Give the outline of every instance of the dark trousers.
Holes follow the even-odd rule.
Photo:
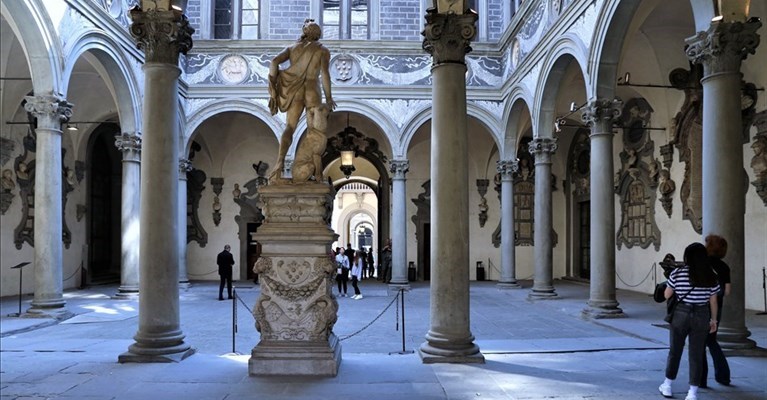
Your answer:
[[[358,280],[356,276],[352,276],[352,285],[354,289],[355,293],[355,295],[359,295],[361,294],[360,290],[358,286]]]
[[[339,294],[343,293],[344,294],[348,293],[347,292],[347,285],[348,277],[344,274],[337,274],[336,278],[338,289]]]
[[[717,340],[717,332],[709,333],[706,340],[706,345],[711,355],[715,372],[715,380],[720,383],[729,384],[730,382],[730,372],[729,365],[723,352]],[[707,385],[708,365],[704,349],[702,365],[701,385]],[[717,319],[717,326],[721,320],[721,312],[723,304],[723,296],[719,296],[718,301],[719,305]]]
[[[665,377],[672,380],[676,379],[686,340],[689,335],[688,361],[689,365],[689,385],[694,386],[700,386],[705,354],[705,345],[709,330],[710,312],[709,304],[695,305],[679,303],[676,307],[670,329],[670,347],[666,366]]]
[[[228,298],[232,300],[232,276],[230,275],[221,275],[220,278],[219,295],[219,299],[223,299],[222,292],[223,294],[223,289],[226,283],[228,294]]]

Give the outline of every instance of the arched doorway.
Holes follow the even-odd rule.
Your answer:
[[[121,223],[122,157],[114,143],[114,136],[120,134],[120,126],[114,123],[102,123],[92,133],[89,145],[88,186],[88,252],[87,283],[94,284],[119,282],[121,266]]]

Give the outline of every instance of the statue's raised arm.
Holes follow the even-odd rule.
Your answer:
[[[332,98],[331,83],[329,71],[330,53],[319,41],[321,34],[321,28],[312,19],[307,19],[303,26],[303,34],[295,44],[285,49],[272,59],[269,75],[270,111],[275,115],[278,111],[286,113],[286,127],[281,137],[280,142],[278,159],[274,169],[270,175],[270,180],[275,180],[279,178],[284,167],[284,160],[291,143],[299,118],[305,109],[311,109],[322,105],[322,93],[320,89],[320,77],[327,105],[330,110],[334,109],[336,105]],[[280,65],[286,61],[290,61],[290,66],[284,69],[280,69]]]

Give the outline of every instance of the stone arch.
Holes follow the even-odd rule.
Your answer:
[[[397,148],[394,152],[394,159],[406,159],[408,147],[418,129],[424,124],[430,120],[432,116],[432,107],[428,104],[422,107],[422,109],[414,113],[412,118],[404,125],[402,137]]]
[[[581,72],[584,76],[584,82],[589,82],[586,73],[588,64],[585,58],[587,52],[579,42],[566,35],[555,43],[553,48],[543,63],[543,78],[538,81],[533,112],[533,133],[536,138],[540,137],[553,138],[553,125],[555,118],[555,105],[563,75],[572,61],[577,62]],[[590,96],[589,86],[585,86],[586,98]]]
[[[595,68],[589,71],[590,80],[587,85],[591,87],[595,98],[612,99],[615,95],[617,70],[628,31],[635,14],[642,1],[638,0],[626,0],[618,2],[608,2],[601,11],[598,19],[599,23],[594,33],[589,59],[597,61],[591,65]]]
[[[485,109],[470,102],[467,105],[467,115],[476,118],[478,122],[488,130],[496,145],[500,148],[503,141],[503,132],[500,125],[499,117],[494,115]]]
[[[181,144],[185,150],[183,154],[187,154],[191,145],[193,136],[195,132],[204,121],[215,115],[226,112],[242,112],[250,115],[264,122],[273,132],[278,142],[284,127],[276,119],[272,117],[268,110],[256,103],[245,99],[226,98],[215,100],[205,105],[194,113],[191,117],[187,116],[183,139]]]
[[[517,150],[517,144],[521,134],[518,130],[520,120],[526,111],[530,115],[530,104],[532,104],[532,97],[520,87],[515,87],[508,98],[504,112],[504,118],[503,125],[505,129],[503,142],[503,146],[500,151],[500,159],[505,160],[511,159],[515,157]],[[532,115],[529,116],[532,120]]]
[[[40,0],[29,0],[25,1],[6,1],[0,2],[0,11],[10,26],[20,43],[27,60],[32,80],[35,95],[51,94],[56,95],[64,93],[61,89],[62,79],[62,70],[61,61],[63,57],[60,40],[47,28],[53,26]]]
[[[375,231],[376,235],[379,235],[381,231],[375,209],[366,204],[362,204],[362,207],[353,208],[351,207],[344,209],[339,217],[339,229],[343,230],[336,241],[343,247],[345,247],[349,239],[348,232],[346,231],[346,227],[354,216],[361,213],[369,216],[372,220],[375,228],[377,228]],[[374,247],[377,247],[376,244],[381,243],[381,238],[377,238],[379,239],[374,241]]]

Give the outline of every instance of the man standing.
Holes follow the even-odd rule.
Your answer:
[[[279,179],[284,165],[284,160],[291,143],[299,119],[305,108],[310,109],[322,105],[322,95],[320,91],[320,78],[325,97],[325,102],[332,112],[336,107],[331,94],[329,66],[330,51],[319,42],[322,32],[320,26],[311,19],[306,19],[302,29],[303,33],[297,43],[285,49],[271,61],[269,75],[269,106],[272,116],[279,111],[286,112],[286,127],[281,136],[278,159],[274,169],[270,175],[270,180]],[[291,64],[286,69],[280,70],[279,65],[287,61]]]
[[[391,279],[392,269],[391,271],[392,263],[392,243],[391,239],[388,239],[386,245],[382,251],[381,257],[382,275],[382,279],[384,283],[389,283]]]
[[[234,261],[233,256],[230,252],[230,246],[227,244],[222,252],[218,254],[217,258],[218,272],[220,276],[219,297],[219,301],[224,300],[222,294],[225,283],[226,283],[228,292],[228,299],[232,299],[232,277]]]

